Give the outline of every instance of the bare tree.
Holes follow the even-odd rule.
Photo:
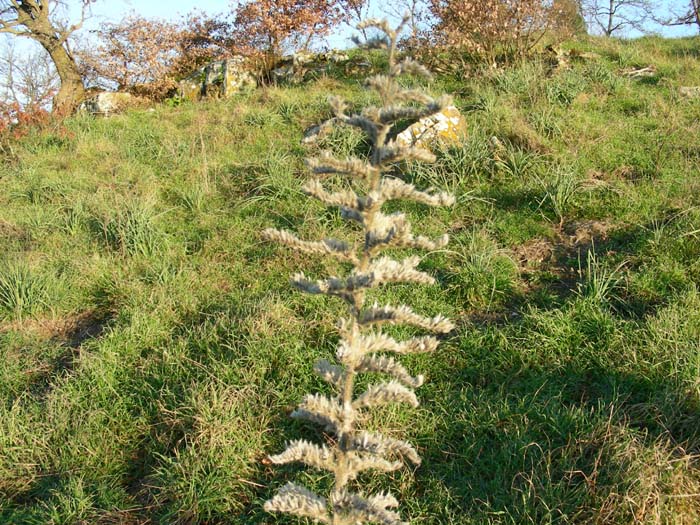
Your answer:
[[[410,38],[416,40],[429,21],[430,17],[430,2],[426,0],[388,0],[383,2],[381,8],[384,13],[390,17],[400,19],[407,14],[409,18],[408,25],[411,33]]]
[[[69,37],[82,26],[90,4],[96,0],[80,0],[81,14],[79,21],[72,24],[62,19],[60,8],[66,6],[59,0],[0,0],[0,32],[29,38],[41,45],[51,58],[61,82],[60,88],[53,101],[53,112],[65,114],[73,110],[84,96],[85,91],[80,73],[70,49],[68,42]]]
[[[59,89],[59,80],[52,62],[47,53],[42,49],[18,50],[14,40],[8,40],[0,50],[0,99],[6,103],[12,103],[21,108],[48,108],[53,97]]]
[[[583,0],[582,5],[582,10],[589,24],[599,29],[605,37],[610,37],[614,34],[628,28],[643,30],[644,23],[651,18],[652,8],[653,8],[651,0]]]
[[[361,22],[369,17],[369,12],[370,4],[368,0],[340,0],[338,4],[342,14],[345,23],[354,29]],[[364,38],[367,36],[366,29],[362,28],[361,32]]]
[[[680,13],[672,13],[670,18],[659,19],[658,22],[666,26],[677,26],[696,25],[700,32],[700,0],[687,0],[687,5],[684,11]]]

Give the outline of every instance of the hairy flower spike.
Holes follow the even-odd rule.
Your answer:
[[[304,440],[298,440],[290,443],[285,451],[277,455],[270,456],[269,459],[273,464],[284,464],[297,461],[302,462],[309,466],[319,469],[327,470],[333,472],[335,471],[337,463],[334,457],[334,452],[325,446],[319,446]]]
[[[424,66],[418,62],[410,58],[408,58],[399,64],[393,67],[392,71],[394,75],[413,75],[422,77],[428,80],[432,80],[433,76],[431,72]]]
[[[342,382],[345,377],[345,369],[341,366],[333,365],[326,360],[319,360],[314,365],[314,371],[322,378],[333,385],[338,388],[342,387]]]
[[[407,222],[405,214],[400,213],[396,213],[389,215],[385,215],[379,212],[375,216],[366,238],[367,247],[373,252],[386,247],[406,247],[432,250],[443,247],[448,243],[449,238],[446,234],[434,241],[422,236],[414,236],[411,232],[411,225]]]
[[[307,160],[307,164],[315,174],[344,174],[353,176],[363,180],[370,180],[381,173],[378,169],[365,161],[355,158],[351,158],[343,160],[337,159],[328,152],[324,152],[320,157]]]
[[[435,114],[441,111],[448,106],[451,99],[450,97],[442,97],[440,100],[432,102],[423,107],[403,106],[391,106],[379,109],[376,114],[377,120],[383,125],[393,124],[399,121],[408,119],[413,120],[418,120]],[[374,108],[369,108],[365,111],[368,115],[374,112]]]
[[[385,201],[396,199],[407,199],[422,203],[431,206],[450,206],[454,204],[455,200],[454,196],[445,192],[440,192],[430,193],[417,190],[414,186],[399,179],[385,179],[382,183],[379,192],[379,196],[375,199]]]
[[[361,233],[353,244],[334,239],[306,241],[287,231],[268,229],[262,235],[299,252],[333,256],[347,265],[339,276],[310,279],[300,272],[292,276],[292,285],[305,292],[339,297],[348,304],[348,315],[338,323],[339,339],[336,353],[337,363],[319,360],[313,370],[330,385],[333,395],[312,394],[306,395],[291,416],[321,425],[330,434],[322,445],[300,440],[290,442],[284,451],[269,458],[273,464],[300,462],[310,467],[330,472],[334,483],[327,500],[299,486],[288,483],[264,506],[268,512],[283,512],[333,525],[407,525],[395,509],[399,504],[392,495],[384,493],[366,496],[351,489],[363,471],[392,472],[407,463],[419,465],[421,460],[415,448],[405,441],[362,430],[363,414],[378,406],[390,403],[403,403],[415,408],[419,402],[413,389],[423,385],[424,376],[412,374],[397,358],[405,354],[434,352],[439,340],[430,335],[398,340],[383,332],[383,326],[403,324],[425,331],[444,334],[454,330],[454,325],[442,315],[431,317],[414,312],[409,306],[367,306],[366,290],[393,283],[433,284],[436,279],[417,268],[422,259],[414,254],[396,260],[382,253],[388,248],[435,249],[447,244],[447,234],[435,239],[413,234],[407,215],[401,212],[383,213],[383,207],[388,201],[409,200],[429,206],[449,206],[455,203],[453,195],[431,188],[423,190],[395,177],[397,164],[408,161],[433,162],[436,156],[424,149],[397,144],[392,138],[396,133],[395,124],[400,121],[415,121],[435,114],[451,103],[450,96],[434,98],[418,90],[402,88],[397,78],[402,75],[416,75],[430,79],[430,72],[412,59],[396,61],[396,42],[405,20],[395,30],[384,20],[367,20],[360,27],[377,29],[381,34],[367,43],[368,47],[387,49],[389,66],[386,74],[371,76],[364,85],[376,92],[382,105],[369,107],[355,114],[348,114],[349,107],[339,96],[330,99],[334,117],[321,126],[325,133],[333,126],[354,126],[363,132],[369,145],[368,158],[338,158],[328,151],[306,161],[310,171],[319,177],[329,174],[344,176],[348,181],[346,188],[330,190],[319,178],[311,178],[302,188],[306,194],[340,210],[341,217],[356,224]],[[355,393],[355,380],[359,374],[379,374],[384,382],[369,385],[363,393]]]
[[[357,262],[356,255],[350,249],[346,242],[336,239],[325,239],[321,241],[303,241],[293,234],[287,231],[268,228],[262,232],[263,236],[269,240],[273,240],[304,253],[319,254],[327,254],[349,262]]]
[[[340,342],[336,357],[341,361],[348,359],[353,359],[357,362],[366,355],[378,352],[390,352],[398,354],[425,353],[433,352],[438,347],[438,340],[434,337],[430,336],[416,337],[405,341],[399,342],[387,335],[382,333],[371,333],[367,334],[359,334],[351,338],[346,337]],[[342,334],[345,329],[344,323],[341,324],[340,330]]]
[[[454,329],[453,323],[446,318],[440,315],[431,318],[425,317],[415,313],[412,309],[407,306],[402,306],[396,307],[388,306],[380,307],[375,304],[372,308],[362,311],[358,318],[359,325],[401,324],[405,324],[426,330],[438,333],[448,333]]]
[[[406,387],[397,382],[393,381],[388,383],[383,383],[371,386],[353,402],[353,408],[358,409],[366,408],[386,404],[393,402],[401,402],[409,404],[415,408],[419,404],[414,392]]]
[[[435,162],[436,158],[433,153],[423,148],[401,146],[397,145],[394,141],[390,141],[386,146],[379,148],[378,153],[381,162],[388,164],[406,161],[415,161],[429,163]]]
[[[360,453],[353,451],[347,454],[347,462],[344,473],[349,480],[356,479],[358,475],[367,470],[373,469],[385,472],[391,472],[399,469],[404,465],[399,461],[390,461],[379,455],[371,453]]]
[[[375,372],[384,373],[392,376],[397,380],[406,385],[414,388],[418,388],[423,384],[424,380],[422,375],[412,377],[405,368],[393,358],[384,356],[368,355],[358,365],[357,370],[363,372]]]
[[[305,419],[323,425],[330,431],[336,431],[341,427],[342,417],[342,408],[335,399],[331,399],[319,394],[310,394],[305,397],[296,410],[292,412],[291,417]]]
[[[416,465],[420,465],[421,459],[413,446],[404,441],[386,437],[376,433],[360,432],[355,437],[352,443],[353,450],[369,452],[380,455],[398,458],[403,461],[407,461]]]
[[[301,517],[307,517],[322,523],[331,523],[331,519],[327,510],[327,503],[325,498],[318,496],[303,487],[289,483],[280,489],[275,497],[265,503],[264,508],[267,512],[286,512]]]
[[[366,498],[358,494],[354,494],[344,491],[332,495],[331,502],[334,509],[341,517],[340,523],[351,525],[359,523],[378,523],[382,525],[408,525],[408,523],[401,521],[400,516],[395,512],[387,510],[387,506],[384,506],[386,499],[374,497]]]

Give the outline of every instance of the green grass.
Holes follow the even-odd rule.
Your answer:
[[[0,269],[0,311],[6,317],[21,319],[25,316],[33,313],[40,309],[44,301],[47,286],[42,276],[36,276],[25,266],[14,263],[6,263]]]
[[[391,489],[402,503],[402,514],[418,525],[700,523],[700,155],[698,102],[678,97],[677,87],[700,84],[700,41],[650,38],[627,42],[595,40],[568,44],[601,56],[554,73],[537,61],[496,73],[438,78],[431,90],[452,89],[469,125],[464,142],[443,147],[435,165],[406,167],[406,177],[421,186],[446,187],[457,194],[459,204],[450,211],[403,204],[421,235],[451,234],[449,247],[426,256],[421,266],[436,276],[439,284],[422,288],[399,286],[381,292],[390,303],[407,303],[423,313],[451,315],[459,325],[434,356],[409,356],[408,369],[428,372],[418,411],[387,408],[369,422],[417,444],[425,462],[419,469],[365,479],[368,489]],[[262,502],[288,479],[321,488],[328,480],[299,468],[272,469],[263,459],[290,439],[316,437],[316,429],[289,419],[288,413],[305,393],[327,388],[311,371],[315,358],[332,356],[340,304],[330,299],[304,296],[292,290],[287,278],[298,269],[319,277],[337,271],[333,263],[265,244],[258,233],[266,227],[288,228],[307,238],[353,235],[337,213],[303,197],[304,157],[315,150],[300,144],[304,129],[328,116],[327,95],[339,92],[357,106],[369,100],[356,78],[322,77],[305,86],[268,88],[227,100],[139,110],[104,120],[78,116],[65,122],[66,130],[38,132],[14,144],[0,168],[0,491],[0,522],[16,524],[146,523],[257,524],[276,520],[262,512]],[[359,135],[337,133],[324,138],[324,145],[348,154],[364,151]],[[659,73],[653,79],[631,80],[619,74],[622,67],[656,65]]]

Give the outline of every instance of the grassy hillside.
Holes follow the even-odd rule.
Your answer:
[[[334,324],[342,304],[293,292],[287,277],[301,268],[310,276],[332,273],[332,264],[263,243],[258,233],[267,226],[289,228],[306,238],[350,234],[339,215],[304,197],[303,129],[329,115],[326,97],[333,91],[359,104],[368,100],[357,79],[327,77],[302,87],[270,88],[230,100],[135,111],[108,119],[73,117],[63,128],[36,133],[8,147],[0,171],[0,523],[16,524],[120,523],[243,524],[273,523],[260,504],[288,479],[322,486],[321,476],[298,468],[272,469],[263,459],[289,439],[315,436],[316,429],[287,418],[302,394],[327,388],[311,371],[314,359],[334,353]],[[452,210],[408,209],[421,234],[451,233],[449,248],[427,256],[421,266],[438,277],[438,285],[419,288],[394,287],[383,296],[429,314],[444,313],[459,323],[434,356],[407,358],[409,369],[428,372],[419,410],[389,408],[377,416],[385,427],[417,444],[425,463],[414,471],[368,479],[369,487],[391,488],[402,502],[402,514],[416,524],[691,524],[700,522],[700,102],[680,97],[677,87],[700,85],[700,40],[577,43],[601,56],[553,73],[541,62],[468,78],[441,77],[431,89],[453,92],[470,128],[464,143],[441,150],[437,165],[406,170],[417,186],[436,186],[457,192],[459,204]],[[355,133],[336,133],[323,144],[345,152],[362,152],[363,143]],[[625,67],[656,65],[654,77],[630,80],[619,73]]]

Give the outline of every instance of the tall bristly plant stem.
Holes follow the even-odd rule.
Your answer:
[[[370,20],[360,25],[360,29],[377,28],[383,36],[371,40],[367,45],[386,49],[388,54],[388,72],[367,79],[367,86],[377,92],[381,105],[367,107],[360,114],[347,115],[345,103],[339,98],[330,99],[335,116],[326,126],[342,124],[357,127],[365,133],[371,146],[369,159],[352,158],[338,159],[328,152],[307,161],[314,174],[338,174],[350,177],[352,189],[331,192],[317,179],[312,179],[303,187],[306,193],[327,204],[339,207],[343,218],[361,224],[364,238],[353,245],[336,239],[305,241],[286,231],[267,229],[263,235],[299,251],[333,256],[353,268],[346,276],[313,281],[299,273],[292,278],[293,285],[307,293],[333,295],[348,303],[349,315],[339,321],[340,340],[336,354],[339,366],[322,359],[314,368],[337,391],[335,396],[307,395],[292,415],[320,424],[337,437],[333,443],[320,445],[301,440],[291,442],[285,451],[269,458],[275,465],[298,461],[334,474],[334,486],[328,499],[289,482],[264,507],[271,512],[285,512],[333,525],[355,525],[363,523],[401,524],[400,515],[393,510],[399,503],[389,493],[366,496],[350,490],[349,485],[363,471],[373,469],[388,472],[400,468],[404,462],[421,463],[416,450],[407,442],[360,429],[363,414],[368,408],[392,402],[403,402],[417,407],[418,401],[412,389],[422,385],[423,376],[413,376],[391,355],[434,351],[439,341],[433,336],[422,336],[399,342],[382,331],[382,325],[406,324],[433,333],[447,333],[453,329],[452,323],[441,315],[431,318],[419,315],[406,306],[366,306],[366,290],[385,284],[399,282],[431,284],[435,279],[416,268],[421,258],[413,256],[398,260],[378,255],[387,248],[410,248],[435,249],[448,243],[446,234],[436,240],[414,235],[407,217],[399,212],[388,214],[382,212],[383,205],[390,200],[407,199],[433,206],[452,205],[455,199],[447,193],[421,190],[395,176],[397,164],[407,161],[435,161],[434,157],[428,150],[400,145],[390,138],[392,129],[400,121],[414,122],[437,113],[450,104],[450,97],[435,99],[418,90],[404,89],[397,80],[407,74],[430,78],[429,71],[410,59],[396,61],[397,37],[406,20],[395,31],[384,21]],[[388,375],[390,380],[372,385],[359,395],[354,392],[357,374],[368,372]]]

